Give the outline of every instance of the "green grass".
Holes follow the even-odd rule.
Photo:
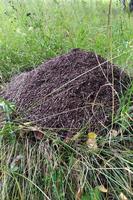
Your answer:
[[[13,74],[36,66],[44,60],[66,52],[70,49],[79,47],[96,52],[107,58],[111,56],[119,56],[114,62],[126,67],[132,67],[133,29],[132,30],[133,22],[132,17],[125,13],[114,3],[110,23],[108,25],[108,1],[93,1],[93,3],[90,1],[61,1],[57,3],[59,1],[48,1],[41,0],[37,1],[33,0],[25,1],[12,1],[12,4],[2,0],[0,4],[0,25],[1,23],[0,32],[0,70],[4,80],[8,78]],[[123,55],[120,55],[124,52],[128,52]],[[26,15],[31,14],[30,17]]]
[[[119,195],[122,193],[129,199],[133,199],[133,163],[132,110],[132,103],[133,86],[132,82],[125,95],[121,99],[121,106],[114,122],[119,129],[120,133],[117,137],[103,136],[97,136],[98,150],[89,149],[85,144],[77,144],[77,141],[70,141],[66,143],[59,139],[55,133],[45,132],[43,141],[33,141],[30,139],[34,133],[33,128],[28,125],[19,124],[12,121],[10,117],[12,105],[2,100],[0,104],[6,113],[7,122],[0,132],[0,199],[5,200],[39,200],[43,199],[60,200],[74,200],[79,189],[83,190],[81,200],[120,199]],[[127,71],[132,74],[133,60],[133,15],[123,11],[117,1],[112,1],[111,7],[109,7],[109,1],[105,0],[93,0],[83,1],[79,0],[63,1],[52,0],[46,1],[42,0],[8,1],[0,0],[0,83],[3,84],[7,81],[15,74],[35,67],[43,61],[60,54],[68,52],[72,48],[82,48],[90,51],[94,51],[97,53],[119,65]],[[104,185],[107,190],[107,194],[102,192],[98,189],[99,185]]]

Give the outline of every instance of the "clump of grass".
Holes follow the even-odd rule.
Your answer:
[[[46,132],[43,140],[38,142],[32,141],[27,137],[23,140],[16,141],[15,145],[10,145],[3,140],[1,156],[1,165],[0,169],[1,177],[1,199],[56,199],[75,199],[78,190],[81,189],[82,191],[81,199],[94,199],[96,194],[97,199],[113,198],[118,199],[121,192],[129,199],[132,199],[132,172],[133,168],[132,157],[132,150],[125,144],[123,144],[124,141],[131,142],[131,138],[127,136],[125,137],[118,136],[112,139],[109,146],[109,137],[98,137],[97,143],[99,148],[95,150],[90,149],[84,144],[81,145],[76,143],[65,143],[53,134]],[[101,192],[98,188],[101,184],[107,189],[106,193]]]
[[[133,119],[132,121],[133,115],[133,106],[132,108],[133,100],[133,85],[132,80],[131,82],[125,93],[121,98],[120,107],[118,113],[118,115],[114,118],[117,118],[113,121],[115,121],[116,126],[120,127],[121,131],[122,132],[126,132],[130,134],[132,134],[133,130]]]
[[[1,124],[0,129],[0,140],[1,142],[2,138],[7,136],[7,137],[10,141],[10,142],[14,140],[15,138],[15,136],[14,131],[15,127],[12,121],[12,117],[11,116],[12,114],[15,110],[15,106],[11,103],[3,99],[0,99],[0,126]]]

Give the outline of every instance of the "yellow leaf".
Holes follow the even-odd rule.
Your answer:
[[[99,190],[100,191],[104,193],[107,193],[108,191],[105,187],[104,185],[99,185],[101,186],[97,186],[97,187]]]
[[[128,198],[121,192],[119,196],[120,200],[128,200]]]
[[[88,139],[96,139],[97,135],[93,132],[89,132],[88,135]]]
[[[97,135],[93,132],[89,132],[87,136],[88,136],[88,138],[86,142],[86,143],[88,147],[95,150],[96,148],[97,150],[97,143],[96,139]]]

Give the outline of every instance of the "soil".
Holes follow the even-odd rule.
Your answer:
[[[32,71],[23,73],[12,78],[12,79],[1,95],[5,98],[15,103],[19,114],[20,114],[24,121],[30,121],[37,125],[47,129],[48,128],[57,129],[59,134],[61,134],[60,129],[66,129],[68,134],[76,132],[85,127],[89,131],[95,131],[99,133],[106,129],[112,122],[112,115],[117,113],[118,109],[119,109],[120,99],[127,87],[130,81],[129,76],[123,71],[116,66],[94,53],[78,49],[74,49],[70,52],[47,61]]]

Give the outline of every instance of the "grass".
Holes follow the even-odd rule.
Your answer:
[[[3,200],[30,200],[34,199],[71,200],[81,200],[124,199],[123,194],[128,199],[132,199],[133,195],[133,150],[132,146],[133,142],[132,131],[132,103],[131,99],[133,92],[133,83],[121,99],[121,106],[118,115],[115,120],[116,127],[119,127],[120,134],[116,137],[104,136],[97,136],[96,141],[99,149],[90,149],[84,144],[80,144],[76,141],[72,141],[64,142],[56,136],[56,133],[44,132],[44,138],[40,141],[33,141],[30,139],[34,133],[34,128],[29,125],[17,124],[11,120],[10,114],[12,106],[6,102],[1,101],[2,108],[6,108],[7,123],[0,131],[1,140],[0,141],[0,198]],[[7,1],[1,0],[0,5],[0,78],[1,86],[15,74],[35,67],[43,61],[60,54],[67,52],[72,48],[81,48],[98,53],[106,58],[111,59],[117,64],[132,74],[133,60],[133,16],[127,12],[124,12],[118,2],[113,0],[109,7],[109,1],[103,0],[97,0],[79,1],[81,0],[61,1],[54,0],[48,1],[41,0],[15,1]],[[104,191],[100,186],[105,186]]]
[[[93,4],[89,0],[88,2],[82,1],[61,1],[59,4],[58,1],[46,1],[42,0],[36,1],[32,0],[26,1],[11,1],[10,3],[2,0],[0,6],[0,16],[1,20],[0,37],[0,65],[1,75],[6,81],[12,74],[35,67],[43,61],[59,54],[67,52],[69,49],[78,47],[97,52],[105,57],[110,58],[110,56],[119,56],[114,62],[126,67],[132,67],[132,63],[133,29],[132,30],[133,22],[132,17],[125,13],[114,3],[110,23],[108,25],[108,1],[94,1]],[[123,52],[128,52],[121,56],[120,56]],[[111,36],[109,32],[111,25]]]

